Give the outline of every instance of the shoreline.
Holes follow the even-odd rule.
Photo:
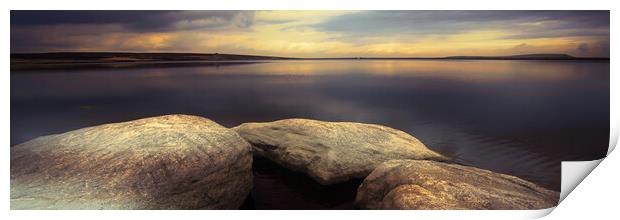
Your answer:
[[[611,58],[591,57],[492,57],[445,57],[427,58],[423,57],[407,58],[401,58],[397,57],[391,58],[363,57],[325,58],[293,58],[271,57],[256,57],[241,55],[243,57],[207,58],[191,58],[169,59],[86,59],[68,59],[30,58],[26,59],[22,58],[14,58],[11,53],[10,71],[54,70],[96,69],[117,68],[163,67],[183,67],[206,66],[235,65],[262,63],[278,61],[338,61],[342,60],[357,61],[379,61],[383,60],[387,61],[391,60],[396,61],[548,61],[571,62],[609,62]]]

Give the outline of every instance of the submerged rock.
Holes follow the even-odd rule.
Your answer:
[[[357,178],[363,178],[383,162],[392,159],[426,159],[443,161],[447,158],[429,149],[417,139],[402,131],[379,125],[345,122],[328,122],[304,119],[288,119],[265,123],[245,123],[234,128],[242,137],[252,144],[255,155],[267,158],[290,170],[305,172],[317,182],[324,185],[336,183]]]
[[[119,123],[114,123],[81,129],[61,134],[42,137],[11,147],[11,209],[236,209],[242,204],[252,187],[252,173],[251,168],[252,158],[250,145],[236,133],[212,121],[202,117],[182,115],[169,115]]]
[[[448,209],[499,209],[503,210],[522,209],[543,209],[555,206],[559,200],[559,192],[547,190],[532,183],[513,176],[496,173],[486,170],[454,164],[430,161],[406,160],[393,160],[384,163],[375,169],[364,181],[358,189],[355,203],[358,208],[369,209],[437,209],[443,210]]]

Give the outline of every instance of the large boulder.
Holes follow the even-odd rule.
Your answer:
[[[11,209],[236,209],[242,204],[252,187],[252,173],[251,168],[252,158],[250,145],[235,132],[205,118],[185,115],[169,115],[119,123],[114,123],[81,129],[61,134],[42,137],[11,147],[11,196]]]
[[[402,131],[379,125],[345,122],[328,122],[304,119],[287,119],[265,123],[245,123],[233,128],[237,132],[246,140],[252,144],[255,155],[261,156],[269,159],[288,169],[295,171],[305,172],[317,182],[324,185],[342,182],[350,179],[363,178],[383,162],[392,159],[426,159],[443,161],[447,158],[429,149],[417,139]]]
[[[408,160],[393,160],[384,163],[375,169],[364,181],[359,187],[355,203],[358,208],[367,209],[437,209],[441,210],[464,209],[499,209],[503,210],[524,209],[545,209],[557,205],[559,198],[559,193],[538,186],[532,183],[513,176],[496,173],[486,170],[454,164],[430,161]]]

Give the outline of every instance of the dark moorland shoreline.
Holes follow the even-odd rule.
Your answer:
[[[506,56],[458,56],[436,57],[348,57],[326,58],[303,58],[248,55],[228,54],[210,53],[138,53],[116,52],[54,52],[50,53],[11,53],[11,70],[29,70],[46,69],[69,68],[97,68],[106,67],[101,65],[119,64],[115,68],[120,67],[164,66],[211,65],[219,65],[251,63],[255,61],[298,60],[549,60],[572,61],[609,61],[609,57],[576,57],[565,54],[530,54]]]

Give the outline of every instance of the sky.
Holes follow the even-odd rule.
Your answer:
[[[223,53],[294,57],[433,57],[468,55],[485,55],[489,56],[537,53],[562,53],[584,57],[609,57],[610,33],[610,11],[223,11],[11,11],[11,53],[75,51],[158,52]]]

